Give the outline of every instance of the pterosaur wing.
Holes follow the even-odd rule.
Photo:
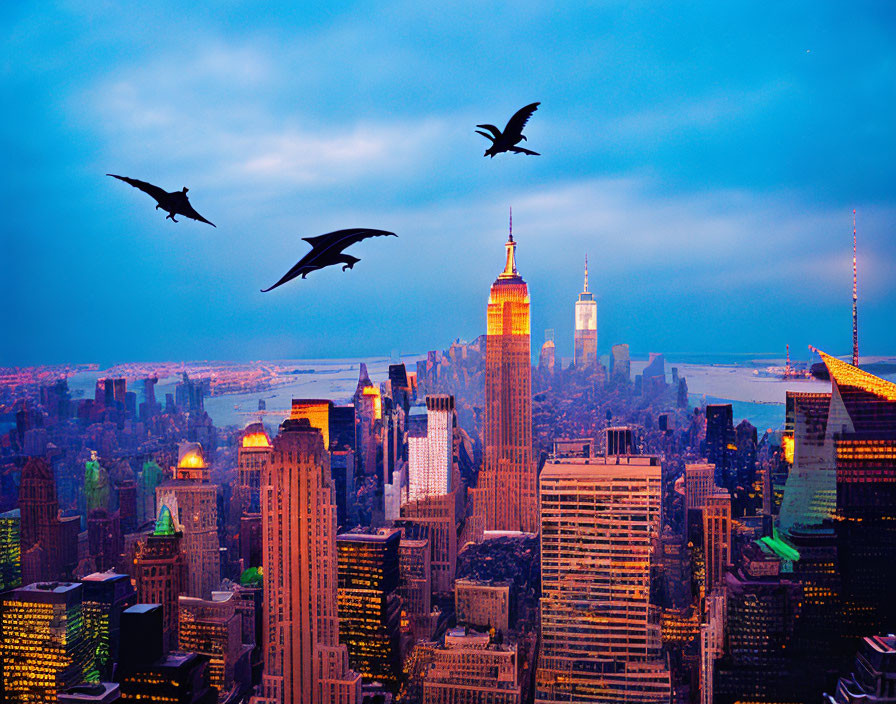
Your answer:
[[[362,228],[352,228],[336,231],[315,237],[301,238],[312,246],[315,253],[326,253],[340,252],[351,245],[370,237],[387,236],[398,236],[394,233],[382,230]]]
[[[522,108],[512,116],[505,127],[504,134],[511,135],[517,135],[521,134],[523,129],[532,115],[537,109],[541,102],[535,102]]]
[[[481,124],[475,126],[482,129],[489,130],[493,136],[493,140],[498,138],[501,136],[501,132],[496,126],[489,124]]]
[[[150,183],[135,179],[113,174],[106,174],[120,180],[146,193],[160,203],[168,196],[167,192],[163,189]]]
[[[181,214],[189,218],[206,223],[214,227],[216,227],[212,222],[206,219],[202,216],[193,208],[191,204],[188,203],[180,209],[182,210]]]
[[[301,275],[309,273],[321,268],[311,263],[317,257],[313,251],[308,253],[296,264],[279,280],[273,285],[267,289],[262,289],[262,292],[267,292]]]

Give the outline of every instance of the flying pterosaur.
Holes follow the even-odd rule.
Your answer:
[[[214,224],[200,215],[191,205],[187,197],[188,187],[183,187],[182,191],[166,192],[161,188],[149,183],[136,179],[113,174],[106,174],[128,184],[148,194],[157,202],[156,209],[161,208],[169,214],[165,217],[175,222],[179,222],[173,216],[179,215],[215,226]]]
[[[398,236],[394,233],[382,230],[362,228],[352,228],[332,232],[314,237],[301,238],[311,245],[312,249],[275,284],[261,292],[267,292],[299,276],[303,278],[313,271],[337,264],[343,264],[342,270],[351,269],[360,259],[343,253],[344,249],[353,244],[370,237],[385,236]]]
[[[507,123],[503,132],[493,125],[489,124],[480,124],[476,132],[492,141],[492,145],[485,151],[484,156],[492,157],[502,152],[511,152],[532,155],[539,155],[537,152],[517,146],[522,141],[527,139],[521,132],[541,102],[535,102],[522,108],[513,115]],[[488,130],[490,133],[481,130]]]

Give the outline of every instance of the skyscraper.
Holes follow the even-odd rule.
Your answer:
[[[730,487],[734,484],[734,464],[736,448],[736,437],[733,422],[732,404],[706,404],[706,455],[708,462],[715,465],[716,471],[716,482],[719,486]]]
[[[209,598],[212,590],[217,588],[220,582],[220,550],[217,528],[217,487],[209,482],[209,471],[200,443],[180,443],[178,464],[174,471],[174,479],[163,483],[156,488],[158,507],[167,506],[177,530],[183,533],[183,548],[187,561],[187,577],[186,594],[200,598]]]
[[[593,364],[597,361],[597,304],[592,293],[588,289],[588,265],[586,254],[585,261],[584,286],[575,305],[574,367],[581,369]]]
[[[401,532],[397,529],[384,528],[376,531],[345,533],[337,537],[338,565],[338,596],[340,641],[348,647],[350,665],[362,675],[365,681],[378,681],[389,691],[397,693],[401,668],[399,645],[401,600],[397,593],[399,581],[399,547]]]
[[[453,437],[456,418],[453,395],[426,395],[427,417],[425,437],[411,435],[408,439],[409,495],[410,500],[420,499],[428,496],[448,494],[452,489],[451,483],[453,464]]]
[[[557,459],[547,462],[540,477],[542,599],[541,604],[541,653],[536,678],[535,702],[584,701],[617,704],[631,702],[665,704],[670,700],[670,674],[661,655],[661,635],[658,609],[651,599],[651,575],[654,558],[652,546],[660,527],[661,467],[656,457],[629,456],[612,458]]]
[[[703,515],[703,528],[705,563],[705,585],[707,594],[724,584],[726,572],[731,563],[731,502],[730,495],[726,492],[711,495],[707,497],[702,511]]]
[[[491,287],[487,308],[486,374],[485,390],[484,463],[476,498],[476,510],[481,514],[483,529],[535,532],[537,524],[536,472],[532,454],[531,381],[529,295],[527,285],[516,268],[515,255],[516,243],[513,238],[511,229],[507,243],[505,268]]]
[[[237,692],[248,690],[249,670],[249,653],[253,647],[242,645],[242,615],[237,610],[238,601],[231,591],[226,599],[206,600],[183,596],[179,597],[179,647],[182,651],[196,653],[209,658],[209,683],[218,691],[218,701],[229,701]]]
[[[146,604],[160,604],[162,608],[162,620],[163,636],[167,648],[174,648],[177,642],[178,626],[178,596],[186,590],[186,560],[182,550],[182,534],[178,532],[168,506],[162,504],[154,530],[139,547],[135,559],[135,570],[138,602]]]
[[[109,571],[87,575],[82,579],[83,595],[82,609],[87,658],[84,673],[84,680],[91,683],[111,678],[113,664],[118,661],[121,613],[136,603],[136,594],[128,576]]]
[[[611,346],[610,363],[610,379],[618,379],[628,383],[631,378],[631,368],[629,347],[626,343]]]
[[[19,498],[19,504],[21,515],[21,553],[23,560],[23,576],[25,582],[39,581],[58,577],[58,566],[52,558],[55,551],[52,544],[58,537],[58,503],[53,473],[48,463],[43,458],[33,457],[28,459],[22,471]],[[30,561],[34,566],[33,570],[26,569],[24,558],[27,552],[40,543],[45,559]]]
[[[339,643],[339,625],[337,601],[336,505],[328,458],[320,431],[311,427],[307,419],[288,420],[281,425],[281,433],[274,439],[272,458],[263,471],[261,493],[264,582],[264,620],[263,624],[264,670],[260,695],[253,700],[260,704],[324,704],[353,704],[361,700],[361,676],[349,670],[347,648]]]
[[[32,584],[4,594],[0,611],[0,661],[2,665],[2,693],[5,704],[50,704],[57,701],[57,692],[80,682],[83,675],[87,644],[84,637],[82,615],[82,586],[77,583],[53,583]]]
[[[456,497],[453,492],[445,495],[427,497],[422,499],[409,501],[401,507],[401,519],[394,524],[399,527],[418,526],[427,531],[431,553],[432,589],[434,593],[450,593],[454,580],[458,548]]]
[[[17,509],[0,514],[0,591],[5,591],[20,586],[22,582],[20,524],[21,526],[21,509]]]
[[[555,370],[556,356],[556,350],[554,340],[554,330],[545,330],[545,341],[542,346],[539,357],[538,370],[545,376],[549,377],[554,374]]]
[[[258,513],[260,504],[259,500],[262,469],[269,462],[271,451],[271,443],[262,423],[251,423],[243,432],[238,451],[238,485],[247,492],[249,498],[248,503],[248,513]]]

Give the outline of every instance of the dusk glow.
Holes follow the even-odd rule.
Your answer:
[[[896,4],[656,2],[372,3],[107,3],[67,0],[3,6],[4,212],[0,362],[0,701],[4,704],[570,704],[895,704],[896,638]]]

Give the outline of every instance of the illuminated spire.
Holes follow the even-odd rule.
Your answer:
[[[588,265],[587,252],[585,255],[584,282],[584,287],[583,292],[586,293],[588,292]]]
[[[515,278],[519,277],[515,262],[515,252],[516,244],[513,238],[512,231],[512,207],[510,213],[510,219],[509,236],[508,240],[505,244],[506,250],[506,262],[504,271],[499,275],[499,279]]]
[[[857,325],[857,247],[856,224],[856,211],[854,208],[853,213],[853,231],[854,237],[853,270],[854,277],[853,286],[853,305],[852,309],[853,323],[853,347],[852,364],[857,367],[859,363],[858,332]]]

